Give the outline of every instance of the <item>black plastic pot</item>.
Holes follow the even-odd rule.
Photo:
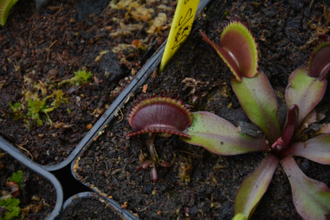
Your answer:
[[[129,99],[131,96],[131,92],[140,91],[134,89],[139,88],[145,83],[144,79],[146,79],[153,71],[157,66],[157,57],[152,57],[152,59],[154,59],[152,64],[150,64],[154,67],[149,69],[147,73],[140,73],[137,75],[137,79],[131,84],[129,89],[127,89],[122,93],[121,97],[118,98],[114,104],[118,104],[118,106],[116,105],[111,106],[108,113],[111,115],[105,115],[106,119],[104,121],[103,127],[100,127],[100,131],[99,129],[97,133],[96,132],[94,137],[98,136],[97,135],[102,133],[104,127],[106,134],[107,132],[111,133],[109,128],[105,129],[106,124],[112,120],[111,124],[115,124],[116,119],[116,117],[114,121],[115,113],[120,113],[119,110],[125,103],[129,103]],[[99,151],[102,153],[98,154],[94,153],[91,149],[95,149],[94,147],[94,143],[90,142],[88,142],[93,144],[89,148],[87,143],[86,147],[86,151],[85,149],[79,156],[76,161],[72,163],[72,169],[74,173],[74,175],[78,180],[82,180],[90,187],[95,191],[100,193],[96,187],[98,183],[95,183],[95,187],[91,184],[85,182],[89,182],[94,178],[89,178],[92,176],[88,176],[88,179],[79,179],[79,175],[80,174],[76,175],[75,170],[80,168],[78,163],[79,159],[81,163],[84,159],[85,155],[88,155],[91,159],[84,164],[91,167],[95,167],[104,162],[101,160],[99,161],[97,156],[100,155],[107,157],[107,151],[110,152],[110,149],[107,148],[107,145],[96,145],[101,147],[102,148],[104,146],[105,151]],[[239,180],[235,183],[243,181],[241,180],[242,176],[247,174],[242,171],[244,169],[237,169],[233,167],[244,167],[241,165],[245,165],[243,166],[249,168],[245,170],[249,170],[253,168],[258,161],[255,159],[261,160],[263,155],[248,155],[248,157],[244,158],[246,156],[242,157],[236,156],[231,158],[232,159],[228,159],[229,163],[224,162],[223,164],[230,164],[225,168],[231,168],[223,172],[224,173],[233,173],[233,178],[237,179]],[[222,206],[221,213],[220,211],[218,216],[222,216],[218,218],[226,218],[224,219],[230,218],[232,213],[233,208],[233,199],[232,195],[237,192],[237,190],[233,190],[233,188],[237,189],[238,185],[229,184],[226,188],[221,188],[222,190],[220,191],[227,191],[225,195],[227,194],[226,199],[229,199],[226,201],[222,196],[222,198],[221,202],[217,204]],[[280,196],[277,198],[284,198],[289,197],[289,187],[291,187],[287,184],[282,188],[280,189],[286,189],[285,193],[282,194],[285,196],[280,197]],[[288,205],[288,207],[290,215],[286,215],[289,216],[293,216],[297,215],[294,208],[292,208],[292,203],[290,208],[289,204]],[[274,187],[270,189],[271,193],[268,193],[267,197],[265,197],[264,201],[269,201],[269,197],[274,194],[272,193],[277,191],[279,195],[278,190],[275,190],[274,191]],[[265,207],[261,201],[261,205],[259,209],[263,216],[267,215],[267,213],[263,213],[264,207]],[[281,182],[281,184],[287,183],[282,181],[282,177],[280,179],[278,173],[275,180],[275,182]],[[239,163],[237,162],[241,160],[241,158],[243,158],[242,161],[253,161],[249,164]],[[118,148],[120,147],[115,146],[116,150],[124,152],[123,148]],[[278,213],[273,211],[269,212],[268,216],[272,216],[272,213]],[[119,142],[118,140],[123,140],[124,135],[119,137],[117,140]],[[128,161],[137,160],[137,157],[131,157],[134,159],[130,160],[126,160]],[[93,160],[98,162],[94,164],[88,162],[92,161]],[[99,182],[104,182],[108,185],[106,187],[110,186],[107,181],[101,181]],[[106,177],[112,178],[110,174],[108,175],[104,175]],[[116,185],[114,183],[114,187],[115,189],[112,191],[116,191]],[[156,53],[161,54],[162,50],[160,50]],[[105,136],[106,135],[103,135],[98,138],[100,139]],[[249,160],[250,156],[252,158],[253,156],[253,160]],[[105,170],[103,166],[102,168],[104,169],[100,170],[102,172]],[[228,175],[227,174],[226,179],[230,179],[227,177],[232,175]],[[150,87],[151,84],[152,83],[147,82]],[[112,135],[109,135],[108,138],[113,137]],[[216,193],[216,192],[212,190],[211,193]],[[128,153],[126,153],[130,156],[132,154]],[[146,175],[144,175],[144,179],[146,179]],[[211,188],[205,187],[205,189],[209,189]],[[144,193],[149,195],[152,193]],[[160,54],[158,58],[162,57],[161,56]],[[133,148],[128,148],[128,150],[132,149]],[[123,130],[121,131],[126,131],[127,133],[127,130]],[[156,188],[160,190],[160,187]],[[229,194],[228,191],[232,191]],[[109,196],[112,193],[108,193]],[[108,195],[102,195],[106,197]],[[218,169],[219,168],[215,168],[214,170]],[[285,210],[283,209],[277,209],[280,210]],[[134,203],[135,201],[133,201],[134,198],[132,200]],[[213,8],[213,10],[217,10],[215,9]],[[176,82],[180,82],[182,81],[178,81]],[[127,108],[123,108],[123,110],[125,109]],[[113,140],[109,140],[109,142],[111,141]],[[199,155],[201,154],[197,154],[195,155]],[[131,174],[135,171],[129,173],[131,173]],[[217,175],[217,177],[219,176],[221,175]],[[192,211],[196,211],[196,209]],[[111,169],[108,170],[112,171]],[[142,185],[138,185],[141,186],[142,188]],[[99,175],[103,175],[103,173],[102,174]],[[152,185],[152,183],[149,184]],[[130,202],[130,200],[127,201]],[[123,202],[120,203],[123,204]],[[81,155],[81,160],[80,158]],[[115,157],[118,158],[120,157]],[[253,166],[250,165],[252,164]],[[94,172],[97,173],[99,172]],[[151,188],[153,187],[148,187]],[[101,189],[103,188],[98,188]],[[157,212],[152,212],[155,213]]]
[[[67,157],[66,159],[56,164],[52,165],[39,165],[48,171],[56,171],[61,169],[68,165],[77,155],[81,150],[93,137],[97,135],[97,133],[104,124],[104,121],[108,121],[109,117],[114,110],[109,109],[98,122],[93,125],[92,129],[90,129],[86,135],[78,144]],[[105,0],[95,0],[93,1],[78,1],[76,4],[77,17],[76,20],[78,21],[87,20],[89,19],[89,15],[94,14],[100,14],[104,8],[108,5],[109,1]],[[48,1],[42,0],[35,0],[36,4],[36,7],[38,10],[45,6]],[[146,69],[154,67],[150,65],[153,61],[149,62],[149,67],[142,68],[140,72],[146,72]],[[146,57],[145,55],[141,60],[141,66],[149,55],[148,53]],[[5,141],[7,145],[10,144],[6,142],[5,139],[0,136],[0,141],[4,143]],[[134,82],[140,80],[139,75],[132,81]],[[121,100],[126,97],[121,96],[116,100]],[[119,103],[115,103],[111,106],[117,106]],[[124,91],[131,91],[130,87],[129,89]],[[149,52],[153,52],[153,50],[149,50]],[[0,149],[2,149],[1,144]]]
[[[68,161],[64,161],[57,165],[44,167],[48,170],[53,170],[58,169],[63,167],[71,161],[81,150],[81,149],[85,147],[96,137],[101,134],[103,129],[117,114],[120,109],[129,99],[133,95],[135,90],[142,85],[150,74],[156,69],[160,62],[166,45],[166,41],[165,40],[161,46],[158,49],[150,58],[146,63],[140,70],[136,75],[131,82],[116,99],[101,117],[96,123],[71,154],[68,158]],[[197,11],[196,16],[209,4],[210,0],[200,0],[200,2]],[[80,156],[78,155],[75,160]]]
[[[122,208],[116,203],[112,200],[106,200],[98,194],[94,192],[82,192],[72,196],[66,200],[63,206],[63,209],[61,213],[58,217],[58,219],[67,219],[71,218],[72,215],[79,214],[83,215],[85,213],[84,210],[80,211],[77,210],[87,208],[81,203],[87,200],[94,200],[94,202],[100,203],[105,205],[106,206],[94,211],[96,215],[100,214],[101,215],[103,214],[102,210],[106,210],[107,213],[111,212],[111,219],[115,218],[122,219],[134,219],[134,217],[131,213],[124,209],[120,209]],[[110,218],[110,216],[99,216],[98,219],[102,217],[105,218]],[[93,216],[93,218],[95,217],[97,216]]]
[[[75,165],[79,159],[80,156],[84,150],[88,148],[89,144],[99,135],[101,135],[104,128],[118,113],[120,109],[130,97],[133,92],[144,83],[147,78],[157,67],[161,60],[162,56],[166,44],[166,40],[162,45],[151,57],[148,61],[141,69],[132,81],[116,99],[112,104],[96,123],[76,148],[75,150],[82,150],[71,163],[71,171],[74,178],[81,182],[79,178],[75,172]],[[116,202],[91,185],[82,182],[83,184],[101,195],[109,202],[120,209],[120,205]],[[126,219],[130,219],[137,220],[138,218],[131,213],[126,210]]]
[[[41,167],[45,170],[50,171],[56,171],[61,169],[68,165],[77,155],[81,150],[88,142],[94,135],[96,131],[96,129],[99,125],[99,124],[100,119],[95,125],[95,128],[93,127],[82,140],[77,146],[70,154],[66,159],[59,163],[55,165],[38,165]],[[6,147],[2,147],[5,146],[13,148],[15,148],[13,146],[1,137],[0,138],[0,149],[5,150],[6,152]],[[29,160],[29,158],[25,157],[25,159]]]
[[[75,162],[79,157],[85,147],[86,148],[92,142],[94,138],[101,134],[104,128],[117,114],[119,110],[129,99],[136,89],[143,84],[149,75],[151,75],[158,66],[162,58],[162,55],[166,44],[166,40],[153,55],[149,59],[136,75],[132,81],[116,99],[107,110],[93,126],[86,135],[79,143],[66,159],[59,163],[54,165],[40,165],[33,162],[22,153],[1,137],[0,138],[0,148],[8,153],[32,170],[48,179],[53,184],[56,189],[57,198],[56,199],[56,206],[48,219],[54,219],[59,213],[62,207],[63,199],[63,191],[60,183],[53,174],[52,174],[47,171],[60,171],[71,163],[71,170],[74,177],[79,181],[79,180],[75,175],[73,169]],[[131,213],[125,210],[121,210],[120,205],[110,198],[104,197],[115,209],[127,219],[139,219]],[[200,0],[197,14],[204,8],[206,7],[210,0]],[[83,184],[100,194],[97,190],[88,185]],[[68,202],[74,198],[74,196],[66,201]]]
[[[22,164],[34,172],[42,176],[48,180],[54,187],[56,191],[56,203],[54,208],[50,215],[46,218],[51,220],[55,218],[59,213],[62,207],[63,201],[63,192],[62,187],[60,183],[55,177],[54,175],[45,170],[37,164],[33,162],[23,154],[15,148],[11,146],[8,142],[4,141],[0,136],[0,148],[6,152],[21,163]]]

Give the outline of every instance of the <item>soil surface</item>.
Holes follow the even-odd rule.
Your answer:
[[[32,159],[42,165],[52,165],[60,162],[65,159],[122,90],[128,84],[151,54],[163,41],[168,33],[175,6],[174,1],[141,3],[137,1],[126,2],[118,1],[117,5],[109,7],[110,2],[105,0],[89,1],[76,0],[62,1],[51,1],[37,13],[33,0],[19,1],[11,10],[6,25],[0,29],[0,135]],[[93,74],[87,81],[69,84],[68,80],[73,78],[77,70],[84,70]]]
[[[61,220],[79,220],[92,219],[105,220],[109,219],[116,220],[121,220],[122,218],[114,211],[112,207],[105,202],[101,197],[94,193],[93,196],[90,196],[75,198],[68,204],[56,219]]]
[[[20,201],[19,207],[21,207],[20,216],[12,219],[22,219],[22,213],[25,213],[23,219],[30,220],[42,220],[47,218],[54,209],[56,200],[56,191],[54,187],[48,180],[41,176],[28,169],[10,156],[10,155],[0,150],[0,190],[1,194],[0,197],[3,195],[4,191],[11,191],[6,184],[9,177],[11,177],[14,172],[21,170],[23,173],[23,180],[22,184],[23,188],[19,190],[19,194],[16,196]]]
[[[186,144],[175,136],[167,137],[156,136],[155,145],[159,157],[170,164],[170,168],[157,167],[158,179],[155,184],[150,178],[150,168],[136,173],[136,170],[148,155],[146,145],[147,135],[132,136],[129,140],[125,136],[132,131],[125,118],[133,104],[137,102],[136,97],[144,93],[173,95],[190,105],[193,111],[203,110],[212,112],[228,120],[237,126],[240,121],[249,122],[231,88],[229,80],[232,74],[210,45],[204,42],[198,31],[203,29],[213,42],[217,42],[224,27],[231,20],[241,20],[250,28],[258,44],[260,69],[264,71],[276,92],[283,97],[289,75],[295,69],[306,64],[310,53],[318,42],[318,35],[328,32],[330,5],[324,5],[322,1],[249,1],[235,0],[237,1],[215,1],[195,22],[190,37],[163,73],[155,74],[148,79],[131,100],[105,130],[82,154],[75,166],[78,179],[93,188],[101,191],[106,196],[110,196],[121,204],[127,203],[127,208],[142,219],[229,219],[233,218],[235,196],[243,180],[258,166],[265,156],[265,153],[253,153],[235,156],[221,156],[210,153],[202,148]],[[300,219],[293,205],[290,184],[283,170],[279,164],[268,190],[253,214],[253,219]],[[307,176],[323,182],[330,188],[330,166],[320,165],[302,158],[296,158],[297,163]],[[319,107],[327,110],[327,121],[329,121],[330,92],[329,87]]]

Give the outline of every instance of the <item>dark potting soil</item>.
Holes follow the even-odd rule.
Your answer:
[[[91,1],[49,1],[47,5],[37,13],[33,0],[18,2],[11,10],[6,25],[0,29],[0,135],[23,152],[27,156],[42,165],[52,165],[63,161],[70,153],[117,96],[128,84],[142,65],[140,59],[150,49],[156,49],[167,36],[175,5],[174,1],[144,3],[131,2],[116,9],[109,7],[110,2],[105,0]],[[68,83],[61,85],[59,83],[72,78],[75,72],[82,69],[89,71],[93,74],[88,82],[77,85]],[[42,109],[36,112],[33,119],[29,114],[30,100],[47,100]],[[153,23],[160,15],[168,17],[158,28]],[[42,125],[37,125],[38,116],[41,120]],[[144,61],[149,57],[143,57]]]
[[[107,220],[111,219],[112,220],[121,220],[122,218],[114,211],[112,207],[105,202],[101,197],[94,193],[93,196],[90,196],[74,198],[64,209],[56,219],[61,220],[81,220],[90,219]]]
[[[23,180],[22,184],[23,188],[19,190],[19,194],[15,197],[20,200],[19,206],[21,209],[20,216],[12,219],[43,220],[47,218],[53,210],[55,206],[56,200],[56,191],[53,185],[46,179],[38,174],[35,173],[24,166],[14,159],[8,154],[0,150],[0,187],[1,197],[4,191],[10,191],[6,184],[8,178],[12,176],[12,174],[20,170],[23,172]],[[22,213],[25,213],[24,217],[22,219]]]
[[[202,148],[186,144],[176,136],[166,137],[156,136],[155,145],[159,157],[172,165],[168,168],[156,166],[158,178],[155,184],[150,178],[150,169],[135,172],[142,162],[148,157],[146,142],[148,135],[139,135],[127,139],[126,135],[132,131],[126,119],[130,109],[136,102],[136,97],[145,93],[171,95],[190,105],[193,111],[210,111],[228,120],[237,126],[239,121],[249,122],[231,88],[229,80],[232,74],[210,45],[204,42],[199,33],[200,29],[205,31],[212,41],[217,42],[224,27],[231,20],[240,20],[246,23],[255,37],[258,44],[260,69],[264,71],[276,92],[282,97],[291,71],[307,63],[310,53],[317,44],[319,35],[328,32],[330,6],[319,1],[251,1],[236,0],[238,1],[215,1],[195,22],[190,37],[163,73],[153,74],[131,98],[129,103],[119,111],[117,116],[97,139],[84,151],[76,162],[74,168],[77,178],[84,183],[123,204],[141,219],[231,219],[234,214],[234,204],[236,193],[243,180],[258,166],[265,156],[265,153],[253,153],[234,156],[221,156],[210,153]],[[252,219],[300,219],[293,204],[290,184],[283,170],[279,164],[268,189],[254,213]],[[321,165],[302,158],[296,158],[297,164],[307,176],[323,182],[330,188],[330,166]],[[329,120],[330,92],[329,87],[319,107],[327,111],[327,122]]]

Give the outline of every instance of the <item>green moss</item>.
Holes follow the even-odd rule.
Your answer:
[[[11,177],[8,178],[8,181],[13,182],[15,182],[20,185],[20,188],[23,189],[23,184],[22,186],[23,180],[23,175],[24,173],[20,170],[16,171],[18,172],[13,173]]]
[[[47,87],[36,86],[36,83],[33,88],[38,90],[44,98],[43,99],[39,98],[39,92],[33,92],[33,90],[28,90],[23,92],[22,95],[25,97],[20,101],[23,103],[17,102],[15,103],[9,102],[9,105],[12,111],[8,113],[9,117],[14,117],[15,120],[24,119],[25,125],[30,129],[31,129],[35,121],[37,125],[41,125],[46,121],[52,124],[52,122],[48,114],[50,112],[58,108],[63,104],[67,104],[68,102],[67,98],[65,97],[65,93],[61,90],[55,90],[49,95],[45,97],[49,91],[45,88]],[[47,101],[51,99],[53,101]],[[48,105],[50,102],[50,106]]]
[[[42,125],[44,120],[46,120],[51,124],[52,122],[48,114],[49,112],[53,111],[54,107],[50,108],[47,104],[46,102],[48,98],[52,97],[52,95],[50,95],[41,100],[42,99],[37,98],[28,100],[28,109],[27,116],[33,119],[34,120],[36,120],[37,125]]]
[[[53,95],[55,95],[54,101],[50,104],[53,106],[56,108],[57,108],[62,104],[67,104],[68,102],[67,98],[65,97],[65,93],[61,90],[57,90],[53,92]]]
[[[23,111],[24,109],[24,105],[18,102],[17,102],[13,104],[12,103],[10,100],[9,105],[12,110],[12,114],[15,120],[22,119],[20,118],[24,118],[24,114]]]
[[[80,70],[75,72],[75,76],[69,79],[61,81],[58,85],[59,86],[61,86],[68,83],[71,85],[76,86],[89,82],[91,78],[94,75],[90,72],[88,72],[84,70]]]
[[[10,197],[5,199],[0,199],[0,207],[3,207],[7,210],[6,211],[3,216],[0,216],[0,220],[9,220],[15,217],[18,217],[20,213],[20,209],[19,204],[20,203],[19,199]]]

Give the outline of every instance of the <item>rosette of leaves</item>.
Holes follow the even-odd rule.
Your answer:
[[[203,147],[216,154],[225,155],[235,155],[260,151],[269,153],[257,169],[244,180],[236,196],[235,205],[235,215],[241,214],[247,218],[251,218],[252,214],[268,187],[279,163],[289,178],[292,191],[293,202],[298,213],[305,219],[328,219],[330,212],[330,189],[322,182],[314,180],[306,176],[299,168],[293,156],[303,157],[321,164],[330,165],[330,133],[324,133],[304,141],[300,138],[307,125],[311,124],[316,116],[314,109],[323,97],[327,87],[326,75],[330,68],[330,45],[328,40],[318,46],[311,56],[308,66],[297,69],[291,73],[285,92],[285,99],[287,107],[287,116],[283,127],[280,126],[278,115],[279,105],[275,93],[263,71],[257,69],[257,51],[256,44],[249,30],[242,23],[235,21],[229,24],[222,33],[219,44],[214,43],[202,32],[203,39],[213,47],[228,66],[232,72],[231,84],[242,108],[250,120],[264,133],[264,137],[255,137],[238,132],[236,127],[228,121],[214,114],[207,112],[192,112],[194,119],[192,125],[184,132],[192,138],[180,137],[186,142]]]

